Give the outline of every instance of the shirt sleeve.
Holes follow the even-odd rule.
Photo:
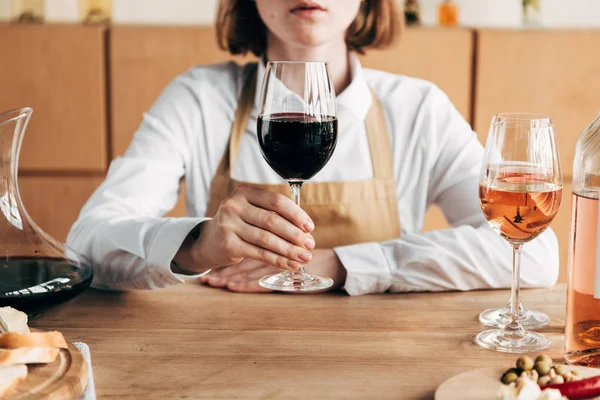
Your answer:
[[[336,253],[347,271],[345,290],[351,295],[386,292],[437,291],[486,289],[510,287],[512,272],[512,250],[510,244],[489,227],[480,209],[478,193],[479,176],[483,154],[483,147],[470,127],[444,94],[435,87],[429,94],[423,105],[419,119],[424,122],[417,133],[428,139],[423,142],[429,159],[429,171],[421,171],[428,183],[428,203],[440,206],[452,228],[428,232],[405,234],[399,238],[380,243],[365,243],[335,248]],[[551,287],[557,280],[559,267],[558,244],[554,232],[548,228],[543,234],[523,246],[521,261],[521,287]]]
[[[154,289],[179,283],[190,277],[171,272],[171,261],[188,233],[206,218],[163,218],[164,214],[173,208],[178,198],[179,183],[184,176],[191,133],[198,130],[198,111],[193,107],[197,102],[187,87],[175,79],[164,91],[143,119],[126,153],[112,162],[106,178],[85,205],[67,237],[67,245],[73,250],[87,257],[94,267],[93,287],[110,290],[131,289]]]

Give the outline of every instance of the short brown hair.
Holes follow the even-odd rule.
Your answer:
[[[220,0],[217,12],[216,28],[219,47],[234,55],[239,54],[245,54],[249,51],[260,57],[266,49],[267,28],[261,19],[254,1],[250,0]],[[399,10],[395,0],[363,0],[358,14],[347,30],[346,35],[346,44],[350,50],[362,53],[368,48],[383,48],[389,46],[399,37],[404,25],[403,15]]]

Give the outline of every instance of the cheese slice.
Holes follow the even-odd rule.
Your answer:
[[[558,389],[551,389],[547,388],[549,389],[545,389],[542,393],[536,400],[559,400],[566,399],[566,397],[563,397],[561,393]]]
[[[538,397],[542,392],[538,384],[529,379],[523,379],[521,385],[517,384],[518,388],[520,386],[518,395],[517,400],[537,400]]]
[[[26,314],[11,307],[2,307],[0,310],[0,333],[15,332],[26,333],[30,332],[29,328],[27,324],[28,320],[27,314]]]

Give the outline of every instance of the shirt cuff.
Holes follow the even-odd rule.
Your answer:
[[[391,287],[392,275],[388,263],[380,244],[376,243],[364,243],[360,244],[338,247],[334,249],[343,266],[348,271],[344,288],[349,295],[359,295],[371,293],[383,293]]]
[[[171,270],[171,262],[187,236],[197,225],[205,221],[210,220],[210,218],[168,218],[160,228],[152,241],[148,252],[147,261],[148,265],[158,269],[158,273],[162,276],[167,284],[175,284],[196,279],[204,274],[191,275],[177,274]]]

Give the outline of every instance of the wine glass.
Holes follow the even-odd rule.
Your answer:
[[[300,207],[300,196],[302,184],[311,178],[325,166],[331,157],[336,146],[337,138],[337,116],[335,91],[329,75],[327,62],[267,62],[259,104],[259,115],[257,125],[257,133],[262,155],[273,170],[289,183],[292,193],[292,200]],[[263,277],[258,281],[262,287],[279,291],[316,291],[326,289],[334,284],[331,278],[307,273],[302,265],[299,271],[288,271]]]
[[[510,322],[510,301],[504,308],[492,308],[482,311],[479,315],[479,321],[484,324],[492,327],[501,328]],[[532,330],[546,326],[549,322],[549,318],[545,313],[526,309],[519,302],[519,321],[524,328]],[[501,113],[494,116],[492,120],[492,126],[496,123],[501,121],[505,118],[511,118],[512,113]]]
[[[521,323],[519,317],[519,293],[520,259],[521,250],[524,245],[542,233],[552,221],[559,209],[562,193],[562,179],[553,125],[549,117],[535,114],[515,113],[504,113],[493,119],[486,145],[480,179],[479,192],[481,208],[491,227],[512,245],[513,255],[512,288],[511,292],[509,321],[503,328],[489,330],[479,333],[475,340],[481,346],[498,351],[513,353],[525,353],[539,351],[549,347],[552,342],[545,336],[535,332],[527,332]]]

